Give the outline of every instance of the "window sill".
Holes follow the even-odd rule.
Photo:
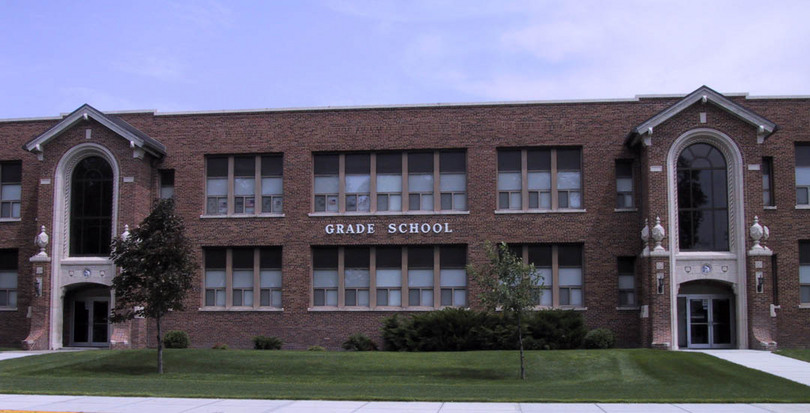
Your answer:
[[[21,222],[21,218],[0,218],[0,223],[5,222]]]
[[[375,216],[417,216],[440,215],[469,215],[469,211],[404,211],[406,212],[398,211],[380,211],[376,212],[346,212],[342,213],[330,212],[316,212],[308,213],[308,217],[347,217],[356,216],[360,217]]]
[[[776,210],[777,208],[777,206],[764,206],[763,209],[766,210]],[[810,207],[809,205],[808,207]]]
[[[640,307],[636,306],[630,307],[632,306],[624,306],[626,307],[619,306],[621,307],[616,307],[616,310],[619,311],[639,311],[640,309]]]
[[[200,307],[197,311],[204,312],[282,312],[285,310],[283,308],[271,307],[260,307],[256,308],[250,307],[232,307],[228,308],[224,307]]]
[[[502,214],[506,215],[513,214],[543,214],[566,213],[583,213],[587,212],[586,209],[558,209],[554,210],[496,210],[493,212],[497,215]]]
[[[233,218],[283,218],[286,216],[283,214],[269,214],[266,213],[262,214],[242,214],[220,215],[200,215],[200,219]]]
[[[636,212],[639,210],[636,208],[618,208],[614,209],[614,212],[620,213],[623,212]]]
[[[562,310],[583,311],[587,311],[588,309],[587,307],[583,307],[563,306],[559,306],[555,307],[551,306],[536,306],[532,309],[536,311],[547,310]]]
[[[0,312],[13,312],[18,311],[18,308],[16,307],[0,307]]]
[[[803,303],[799,305],[798,308],[803,309],[810,309],[810,303]]]
[[[797,205],[796,204],[795,209],[799,210],[806,209],[810,209],[810,205]]]
[[[313,312],[416,312],[437,311],[447,307],[377,307],[373,308],[367,307],[345,307],[323,306],[321,307],[309,307],[306,311]],[[455,307],[459,309],[464,307]]]

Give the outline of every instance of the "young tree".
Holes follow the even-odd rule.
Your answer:
[[[192,256],[190,246],[184,235],[184,226],[180,217],[175,213],[173,199],[162,199],[155,203],[154,208],[144,221],[127,236],[113,240],[111,258],[120,269],[120,274],[113,278],[112,285],[116,295],[116,304],[113,309],[111,318],[113,322],[121,322],[138,316],[155,319],[157,328],[158,363],[158,373],[163,373],[163,347],[161,327],[161,319],[171,310],[182,310],[186,293],[192,286],[192,277],[196,268]]]
[[[468,265],[467,270],[481,290],[479,297],[484,306],[492,310],[498,309],[515,314],[517,318],[519,347],[520,351],[520,377],[525,380],[525,369],[522,324],[522,318],[523,312],[535,306],[537,295],[542,293],[542,289],[536,288],[542,283],[542,276],[536,271],[533,264],[524,264],[522,259],[514,254],[504,242],[496,245],[486,242],[485,247],[486,253],[489,260],[487,264],[479,266]]]

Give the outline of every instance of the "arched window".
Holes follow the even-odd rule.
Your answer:
[[[679,234],[679,246],[681,251],[729,251],[729,242],[728,192],[727,181],[727,165],[724,155],[716,148],[706,143],[696,143],[684,149],[677,161],[677,179]]]
[[[109,163],[99,156],[92,156],[82,160],[75,168],[71,176],[70,227],[70,256],[108,256],[110,252],[110,246],[112,234],[113,176],[113,172]]]

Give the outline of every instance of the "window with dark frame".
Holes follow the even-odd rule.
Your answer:
[[[344,269],[343,273],[344,283],[344,306],[368,307],[370,304],[369,294],[370,280],[370,249],[367,247],[344,247]]]
[[[282,252],[281,247],[263,247],[259,249],[260,259],[260,307],[269,307],[282,308]]]
[[[633,308],[637,306],[636,295],[635,266],[635,257],[617,257],[618,277],[618,285],[619,295],[618,299],[619,307],[624,307]]]
[[[313,259],[313,279],[314,295],[313,300],[314,306],[338,306],[338,297],[339,277],[338,273],[339,263],[339,251],[337,247],[319,247],[312,249]]]
[[[212,156],[206,158],[206,199],[205,214],[210,215],[240,215],[279,214],[283,213],[283,187],[282,170],[283,156],[279,154],[262,155]]]
[[[377,306],[387,306],[398,307],[402,306],[401,294],[402,288],[402,256],[403,252],[401,247],[376,247],[376,302]]]
[[[17,308],[18,273],[18,250],[0,250],[0,308]]]
[[[795,147],[795,174],[796,196],[796,205],[810,205],[810,144],[797,144]]]
[[[226,307],[226,248],[208,248],[204,250],[205,260],[205,294],[204,305],[207,307]]]
[[[705,143],[697,143],[684,148],[677,161],[677,183],[679,247],[681,251],[729,251],[729,229],[727,174],[727,164],[724,156],[717,148]]]
[[[799,282],[800,304],[810,304],[810,241],[804,240],[799,242]]]
[[[282,284],[281,247],[218,247],[210,248],[206,247],[204,251],[205,274],[204,285],[204,307],[236,308],[241,309],[282,308]]]
[[[634,198],[634,192],[633,165],[632,160],[617,160],[615,164],[616,182],[617,197],[616,206],[617,209],[631,209],[635,207]]]
[[[21,206],[21,161],[12,161],[10,162],[0,162],[0,219],[5,218],[20,218]]]
[[[498,149],[498,210],[534,210],[583,209],[581,148],[530,148],[528,149]]]
[[[170,199],[174,198],[174,189],[175,169],[162,169],[158,171],[159,175],[159,199]]]
[[[540,283],[536,288],[535,305],[539,306],[556,308],[563,307],[584,307],[583,285],[584,286],[582,258],[583,245],[577,244],[509,244],[510,249],[525,262],[534,264],[535,270],[542,279]]]
[[[771,207],[776,205],[775,201],[774,192],[773,165],[773,157],[763,157],[761,166],[762,174],[763,198],[763,205],[767,207]]]
[[[232,284],[231,288],[232,294],[232,306],[237,307],[253,307],[253,296],[255,272],[254,271],[254,248],[232,248]]]
[[[71,179],[70,220],[70,256],[109,256],[112,236],[113,173],[112,168],[108,162],[99,156],[91,156],[84,159],[78,163],[72,173]]]

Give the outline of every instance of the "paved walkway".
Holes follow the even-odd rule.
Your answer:
[[[767,351],[747,350],[695,350],[724,360],[791,380],[805,385],[810,386],[810,363],[787,357],[778,355]]]
[[[0,395],[0,409],[32,411],[107,413],[232,413],[254,412],[297,413],[325,412],[346,413],[485,413],[518,412],[533,413],[550,412],[573,413],[643,413],[649,412],[678,413],[797,413],[810,411],[810,404],[622,404],[588,403],[563,404],[551,403],[461,403],[439,402],[394,402],[247,400],[213,399],[189,399],[69,396],[40,396]]]
[[[445,402],[397,402],[254,400],[122,397],[15,395],[0,394],[0,413],[7,411],[81,412],[94,413],[233,413],[256,412],[290,413],[319,412],[354,413],[446,413],[523,412],[530,413],[551,412],[574,413],[639,413],[644,412],[703,413],[789,413],[810,412],[810,404],[773,404],[767,403],[745,404],[621,404],[599,403],[467,403]],[[748,350],[702,350],[699,351],[735,363],[782,377],[810,386],[810,363],[800,361],[762,351]],[[0,360],[46,353],[49,351],[35,352],[21,352],[0,352]]]

